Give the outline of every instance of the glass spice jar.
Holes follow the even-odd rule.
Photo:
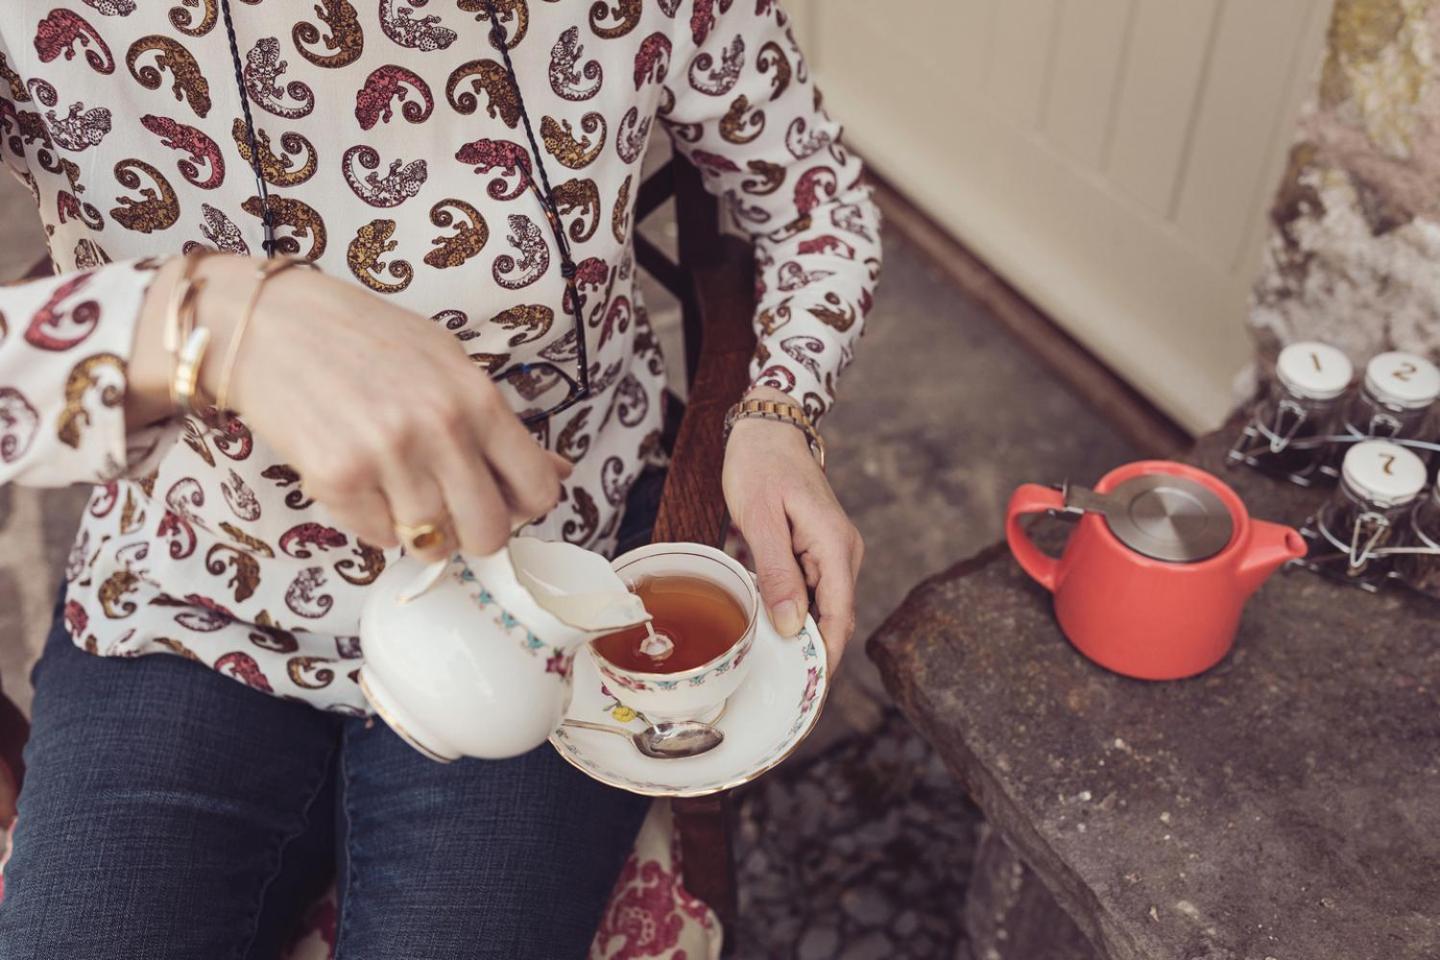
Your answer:
[[[1317,516],[1320,556],[1312,549],[1311,561],[1326,561],[1323,568],[1357,584],[1374,587],[1395,571],[1394,558],[1379,552],[1404,542],[1411,506],[1428,483],[1426,466],[1414,452],[1386,440],[1368,440],[1352,445],[1343,460],[1339,488]]]
[[[1440,395],[1440,369],[1424,357],[1401,351],[1392,351],[1375,355],[1367,364],[1362,386],[1345,406],[1342,433],[1356,438],[1380,438],[1398,440],[1418,440],[1424,438],[1431,407]],[[1329,472],[1334,472],[1345,456],[1345,448],[1351,444],[1340,444],[1328,460]]]
[[[1414,551],[1404,557],[1401,566],[1402,576],[1411,587],[1440,600],[1440,481],[1436,482],[1426,497],[1416,504],[1410,515],[1410,533],[1408,546]]]
[[[1326,449],[1322,439],[1334,430],[1354,369],[1346,353],[1326,343],[1305,341],[1287,345],[1278,356],[1274,376],[1264,397],[1254,408],[1249,422],[1231,451],[1230,458],[1264,470],[1283,474],[1302,484],[1325,459]]]

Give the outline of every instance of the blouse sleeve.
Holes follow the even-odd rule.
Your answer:
[[[40,487],[104,481],[145,469],[157,458],[164,439],[174,437],[170,429],[149,429],[127,436],[125,421],[126,369],[139,312],[158,263],[131,260],[0,287],[0,485],[11,481]],[[28,104],[14,100],[24,91],[0,80],[0,150],[6,166],[34,192],[20,133],[20,111]]]
[[[720,15],[704,12],[711,4],[699,3],[689,26],[693,43],[688,56],[677,56],[668,76],[659,115],[677,149],[702,171],[707,189],[726,200],[736,220],[754,242],[757,268],[757,353],[752,365],[753,384],[778,388],[794,397],[816,421],[833,403],[836,378],[850,360],[873,297],[881,259],[878,210],[862,177],[862,163],[840,143],[841,126],[826,113],[786,18],[777,5],[761,0],[734,4]]]

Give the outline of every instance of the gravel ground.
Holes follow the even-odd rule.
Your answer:
[[[960,911],[973,858],[979,815],[930,748],[895,711],[888,711],[876,731],[837,742],[820,754],[783,767],[745,793],[740,801],[737,849],[741,922],[735,955],[742,960],[793,958],[808,960],[947,960],[966,957]]]

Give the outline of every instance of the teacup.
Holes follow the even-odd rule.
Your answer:
[[[696,543],[656,543],[635,549],[615,559],[612,565],[616,573],[629,584],[647,577],[685,576],[703,579],[724,590],[741,606],[747,626],[728,648],[703,664],[681,672],[644,672],[621,667],[603,658],[592,640],[589,650],[606,685],[620,702],[644,715],[651,723],[685,720],[714,721],[722,712],[725,702],[742,685],[749,668],[749,654],[755,640],[757,618],[760,605],[753,577],[741,564],[720,550]]]

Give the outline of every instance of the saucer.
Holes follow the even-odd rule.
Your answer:
[[[724,734],[724,740],[717,748],[695,757],[659,760],[642,755],[631,743],[613,733],[562,727],[549,737],[562,758],[593,779],[633,793],[652,796],[698,797],[743,785],[780,763],[807,737],[818,718],[829,686],[824,647],[813,618],[807,617],[805,628],[793,638],[782,638],[764,615],[757,619],[749,678],[729,699],[716,725]],[[617,691],[604,685],[588,645],[575,656],[573,699],[565,718],[600,723],[640,733],[646,726],[616,695]]]

